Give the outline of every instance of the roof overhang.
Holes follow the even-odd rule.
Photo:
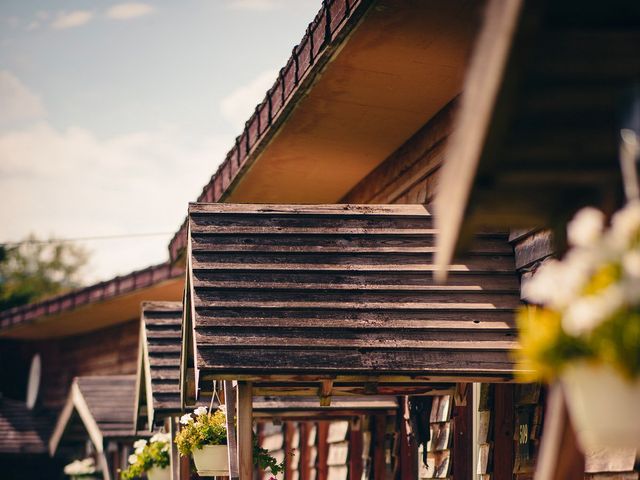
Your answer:
[[[1,312],[0,317],[0,338],[13,338],[33,340],[54,338],[85,333],[139,318],[140,303],[146,300],[178,300],[182,297],[184,274],[182,268],[165,263],[138,271],[65,294],[48,300]]]
[[[346,194],[460,93],[483,3],[460,0],[417,1],[387,0],[346,2],[336,0],[326,2],[274,85],[248,122],[245,130],[198,200],[202,202],[269,203],[338,203]],[[170,244],[172,260],[184,252],[187,225],[183,225]],[[326,17],[332,25],[330,36],[325,35]],[[318,52],[309,55],[310,42]]]
[[[517,347],[513,314],[519,303],[519,286],[513,261],[513,252],[504,235],[489,234],[479,237],[472,255],[449,268],[454,276],[448,287],[436,285],[433,280],[434,231],[431,217],[424,206],[300,205],[192,204],[190,205],[187,282],[181,365],[182,397],[188,403],[199,394],[210,394],[214,379],[252,381],[254,395],[296,395],[300,396],[430,394],[449,389],[453,382],[486,381],[510,381],[514,372],[512,353]]]
[[[478,228],[508,227],[513,228],[553,227],[563,239],[565,221],[580,207],[593,204],[610,213],[623,200],[618,158],[620,138],[619,131],[624,125],[624,109],[629,106],[629,92],[640,83],[640,55],[636,47],[640,42],[640,6],[637,2],[615,1],[604,10],[600,4],[574,1],[554,2],[526,2],[522,0],[490,0],[475,46],[452,135],[447,147],[436,201],[437,225],[440,231],[438,263],[444,277],[445,267]]]

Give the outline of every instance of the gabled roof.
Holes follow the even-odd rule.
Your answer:
[[[242,134],[198,198],[198,202],[262,203],[338,203],[357,184],[402,145],[439,111],[460,93],[472,43],[479,23],[481,2],[461,0],[434,0],[409,2],[402,0],[326,0],[320,10],[262,102],[248,121]],[[171,258],[175,259],[185,250],[187,226],[185,222],[169,244]]]
[[[98,376],[76,377],[73,382],[65,405],[59,416],[49,442],[50,455],[54,455],[60,443],[64,441],[65,434],[74,422],[80,421],[84,427],[97,452],[103,452],[105,445],[104,441],[108,439],[129,438],[134,435],[133,414],[135,391],[135,375],[116,375],[112,376]]]
[[[183,311],[181,302],[143,302],[142,307],[141,320],[140,353],[141,359],[137,376],[135,422],[139,424],[145,411],[147,424],[151,430],[162,419],[182,411],[181,405],[179,379],[181,339],[181,326]],[[399,407],[395,397],[357,397],[335,400],[328,406],[320,406],[317,398],[301,397],[293,399],[274,396],[254,397],[253,408],[256,418],[333,418],[351,416],[368,412],[393,412]]]
[[[194,395],[195,385],[204,390],[213,378],[253,381],[258,393],[262,381],[272,389],[306,383],[312,391],[318,391],[319,382],[334,392],[395,394],[394,386],[424,383],[512,378],[514,366],[510,355],[516,346],[513,312],[519,304],[519,286],[514,267],[513,252],[504,235],[481,235],[471,256],[450,267],[451,280],[448,286],[437,285],[432,278],[435,235],[432,217],[423,206],[191,204],[189,211],[189,246],[181,382],[185,395]]]
[[[440,230],[438,266],[444,267],[477,227],[559,227],[582,205],[595,205],[610,211],[623,199],[619,161],[620,128],[630,127],[625,121],[631,106],[632,89],[640,79],[640,53],[636,47],[640,42],[640,3],[617,0],[604,4],[576,0],[537,2],[490,0],[486,11],[484,23],[477,39],[451,137],[447,145],[436,202],[438,226]]]
[[[143,302],[141,312],[141,325],[138,370],[136,381],[136,396],[134,416],[134,422],[138,426],[142,412],[146,411],[148,428],[152,429],[157,421],[169,415],[179,413],[181,409],[179,382],[181,339],[181,328],[183,312],[182,302]]]
[[[183,288],[183,268],[167,263],[162,263],[83,288],[72,291],[49,299],[0,312],[0,337],[31,339],[39,339],[57,337],[90,331],[135,318],[139,315],[139,303],[144,300],[163,300],[180,299]]]
[[[2,397],[0,397],[0,454],[42,454],[48,452],[47,441],[53,427],[53,419],[48,411],[29,410],[24,402]]]

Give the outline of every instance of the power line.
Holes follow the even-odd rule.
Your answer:
[[[0,242],[0,246],[9,247],[14,247],[24,245],[42,245],[63,243],[87,241],[106,240],[129,238],[151,237],[156,236],[163,236],[175,233],[170,231],[168,232],[154,232],[144,233],[122,234],[95,236],[68,238],[57,238],[45,240],[41,240],[37,239],[12,242]]]

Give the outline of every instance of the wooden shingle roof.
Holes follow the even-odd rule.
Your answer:
[[[0,397],[0,454],[18,454],[23,453],[36,454],[47,453],[47,440],[53,427],[53,419],[49,412],[43,411],[30,410],[23,401]]]
[[[514,267],[513,252],[504,235],[487,234],[479,236],[472,253],[465,260],[450,267],[451,275],[448,286],[438,285],[433,281],[435,238],[432,217],[423,206],[414,206],[191,204],[189,211],[189,248],[181,383],[187,396],[195,393],[195,385],[202,389],[214,378],[254,381],[259,393],[261,381],[290,393],[291,384],[302,385],[331,380],[333,392],[395,394],[397,384],[412,385],[416,394],[417,383],[509,379],[514,369],[510,354],[516,346],[513,312],[519,303],[519,286]]]
[[[138,425],[144,422],[151,428],[165,418],[182,412],[179,383],[181,334],[181,324],[183,312],[182,302],[143,302],[141,311],[140,362],[137,380],[137,392],[135,420]],[[398,404],[395,397],[356,397],[334,401],[330,406],[320,407],[317,398],[302,397],[294,400],[276,396],[254,397],[253,407],[256,418],[309,418],[342,417],[369,412],[396,411]],[[141,418],[145,411],[147,418]]]
[[[112,376],[98,376],[76,377],[73,381],[67,401],[59,416],[54,430],[49,441],[49,451],[53,455],[64,438],[66,432],[71,431],[73,423],[80,421],[98,452],[103,452],[105,439],[128,438],[134,436],[133,414],[135,391],[135,375],[114,375]]]
[[[136,408],[134,413],[136,424],[140,419],[140,413],[146,411],[148,425],[151,429],[155,422],[169,415],[175,414],[181,411],[179,380],[181,341],[181,327],[183,312],[182,302],[143,302],[141,313],[141,327],[136,395]]]

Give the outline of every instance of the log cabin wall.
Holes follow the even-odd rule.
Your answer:
[[[341,199],[341,203],[382,204],[431,204],[435,193],[446,140],[451,132],[456,105],[456,99],[447,105],[399,148]]]
[[[40,402],[44,407],[58,410],[66,400],[72,380],[77,376],[131,374],[136,374],[139,328],[139,320],[132,321],[80,335],[37,342],[25,342],[21,344],[21,356],[29,360],[33,354],[40,353],[42,361],[42,375],[40,395]]]

